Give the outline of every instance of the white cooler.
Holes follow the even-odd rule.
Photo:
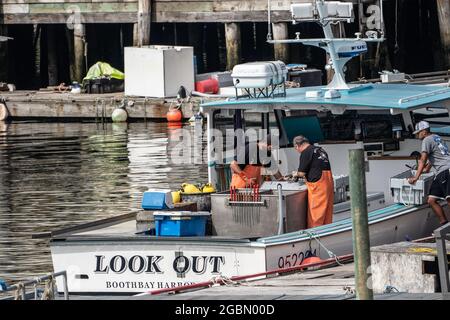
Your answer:
[[[281,61],[271,61],[267,62],[254,62],[236,65],[233,69],[232,75],[233,83],[236,88],[263,88],[268,87],[271,85],[278,85],[284,83],[287,79],[287,69],[285,64]]]

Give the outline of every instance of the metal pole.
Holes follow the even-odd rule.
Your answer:
[[[278,192],[278,217],[279,221],[278,228],[278,234],[283,234],[284,232],[284,227],[283,229],[284,223],[284,207],[282,191],[282,186],[280,182],[277,186]]]
[[[62,275],[63,277],[63,284],[64,296],[64,300],[69,300],[68,290],[67,275],[66,271],[64,271]]]
[[[355,275],[356,297],[360,300],[373,300],[373,292],[371,282],[369,285],[369,276],[368,272],[370,265],[370,243],[368,221],[366,190],[365,172],[364,153],[363,149],[349,150],[350,183],[351,201],[351,208],[353,231],[353,246],[355,266]]]
[[[439,275],[440,277],[441,291],[443,295],[443,299],[446,300],[450,299],[450,294],[449,296],[450,288],[448,262],[446,246],[446,236],[450,231],[450,223],[447,223],[434,231],[436,242],[437,251],[438,259]]]

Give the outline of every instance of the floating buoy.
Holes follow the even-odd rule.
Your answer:
[[[301,264],[299,265],[305,265],[315,263],[321,262],[323,260],[316,256],[311,256],[306,258],[305,258]],[[307,268],[311,270],[317,269],[320,267],[318,266],[314,266],[312,267]]]
[[[181,110],[177,107],[171,108],[173,107],[170,107],[168,113],[167,111],[166,117],[168,122],[181,122],[182,120],[182,114]]]
[[[111,117],[113,122],[126,122],[128,117],[128,115],[127,111],[123,108],[119,107],[121,108],[116,108],[113,112]]]
[[[2,102],[0,102],[0,121],[4,121],[8,119],[9,115],[9,111],[6,105],[6,103]]]
[[[174,204],[176,203],[180,203],[181,201],[181,191],[173,191],[172,193],[171,191],[172,199],[172,200]]]
[[[182,189],[184,193],[190,194],[195,193],[201,193],[201,191],[197,188],[198,187],[192,184],[184,183],[182,185]]]
[[[203,186],[202,191],[204,193],[212,193],[216,191],[214,187],[213,187],[211,183],[208,183]]]

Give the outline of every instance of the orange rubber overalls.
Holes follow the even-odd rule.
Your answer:
[[[334,186],[333,177],[331,171],[327,171],[323,170],[321,177],[317,182],[310,182],[306,181],[306,185],[308,190],[308,209],[307,228],[310,228],[331,223],[333,214],[334,192]]]
[[[245,175],[247,178],[247,182],[238,174],[237,173],[233,173],[231,182],[230,187],[237,188],[245,188],[250,186],[250,179],[255,178],[255,184],[256,182],[259,186],[260,185],[262,180],[261,171],[261,166],[255,165],[246,165],[244,169],[242,170]]]

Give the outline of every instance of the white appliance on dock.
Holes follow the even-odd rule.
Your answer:
[[[157,98],[172,97],[176,97],[181,85],[189,92],[194,90],[194,66],[193,47],[175,46],[167,46],[153,45],[155,46],[135,47],[125,47],[125,95],[130,96],[159,97]]]

